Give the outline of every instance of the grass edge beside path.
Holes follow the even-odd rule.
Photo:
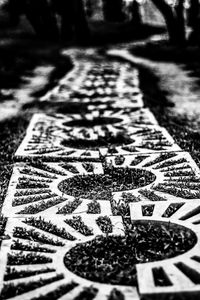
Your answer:
[[[172,136],[177,144],[181,147],[182,150],[189,152],[199,167],[200,167],[200,132],[194,129],[192,121],[185,115],[176,115],[173,111],[174,103],[169,101],[166,96],[167,96],[168,92],[160,87],[160,81],[158,77],[150,70],[144,67],[140,69],[140,86],[143,91],[144,95],[144,102],[147,107],[149,107],[155,116],[160,126],[165,127]]]
[[[174,66],[174,72],[182,72],[185,76],[185,78],[189,78],[189,82],[183,82],[183,87],[179,88],[177,94],[181,92],[181,88],[184,88],[184,84],[189,84],[189,90],[191,94],[193,88],[197,95],[200,94],[200,89],[198,86],[198,78],[192,78],[183,70],[194,66],[189,63],[181,64],[178,62],[163,62],[162,57],[156,61],[152,60],[148,56],[148,52],[145,52],[146,54],[145,58],[140,56],[135,56],[135,51],[131,49],[137,49],[138,46],[132,46],[132,48],[127,50],[122,48],[116,50],[113,48],[108,49],[107,54],[111,59],[118,59],[122,61],[127,61],[140,70],[140,87],[144,96],[144,105],[152,111],[156,118],[160,126],[162,126],[166,128],[172,136],[177,144],[185,151],[189,152],[199,167],[200,167],[200,134],[198,131],[198,126],[200,123],[200,119],[195,121],[195,118],[188,117],[187,113],[183,114],[177,113],[177,109],[175,107],[174,99],[176,99],[176,87],[169,88],[171,87],[163,83],[167,77],[168,81],[173,83],[174,78],[173,76],[177,74],[169,74],[170,66]],[[140,45],[138,49],[145,48],[145,45]],[[190,108],[190,102],[188,102],[188,108]],[[181,98],[181,95],[179,95],[179,102]],[[162,72],[160,72],[160,68],[162,68]],[[168,66],[165,71],[165,66]],[[173,54],[173,51],[169,53]]]

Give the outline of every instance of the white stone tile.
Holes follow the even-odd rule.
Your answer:
[[[135,153],[168,152],[169,151],[180,151],[179,147],[165,129],[157,125],[148,125],[155,122],[153,115],[147,109],[127,114],[120,110],[116,112],[108,110],[101,112],[95,111],[87,114],[83,117],[79,115],[68,115],[70,116],[58,115],[52,116],[44,114],[35,114],[32,119],[29,126],[25,137],[15,154],[18,159],[31,158],[43,159],[49,161],[54,160],[61,161],[67,159],[72,159],[85,160],[97,159],[101,156],[110,155],[121,155]],[[140,124],[140,120],[145,123]]]
[[[140,222],[140,224],[148,223],[152,225],[152,221],[158,223],[167,225],[168,230],[172,230],[175,228],[180,228],[180,231],[190,230],[196,238],[194,245],[190,250],[186,250],[182,249],[183,252],[176,256],[158,261],[145,263],[137,265],[137,269],[139,292],[142,297],[153,297],[170,298],[175,294],[180,297],[185,297],[185,299],[199,295],[200,291],[200,284],[199,280],[200,272],[200,264],[198,260],[200,248],[200,204],[199,200],[182,200],[180,206],[173,209],[174,205],[180,204],[176,201],[168,199],[170,200],[166,202],[158,202],[154,203],[152,214],[148,216],[145,210],[147,206],[152,205],[152,202],[149,201],[137,203],[131,203],[131,218],[135,223]],[[161,269],[164,275],[165,280],[172,284],[158,284],[156,280],[156,276],[154,271]]]
[[[85,236],[81,234],[77,234],[76,230],[65,224],[66,217],[59,215],[49,215],[35,218],[9,218],[6,229],[6,234],[9,234],[10,238],[7,244],[3,242],[0,254],[0,262],[2,278],[1,277],[0,288],[4,290],[7,285],[12,284],[13,288],[11,299],[17,299],[30,300],[34,297],[39,297],[45,295],[62,287],[73,282],[74,286],[71,290],[65,291],[60,299],[74,299],[82,294],[80,293],[87,288],[92,287],[96,289],[96,297],[93,299],[106,299],[111,293],[113,289],[117,289],[120,293],[124,295],[124,299],[139,299],[136,287],[112,285],[97,282],[82,278],[72,272],[65,266],[64,259],[66,254],[75,247],[81,243],[86,243],[92,241],[96,236],[104,233],[97,231],[95,221],[98,216],[87,215],[81,216],[85,224],[89,227],[93,229],[93,234],[89,236]],[[114,235],[122,235],[120,227],[123,229],[122,218],[112,216],[113,232]],[[17,291],[21,285],[32,283],[37,285],[24,292],[22,288],[19,294]],[[66,233],[73,233],[74,240],[72,241],[67,238]],[[29,256],[29,264],[23,263],[28,254]],[[23,276],[19,276],[17,272],[23,272]],[[34,261],[30,259],[30,255],[34,257]],[[50,224],[54,226],[52,232]],[[58,274],[62,277],[55,278]],[[9,276],[6,279],[3,275]],[[25,275],[27,271],[30,275]],[[48,283],[48,279],[53,281]],[[4,259],[1,260],[3,254]],[[64,236],[61,239],[60,235]],[[8,268],[11,268],[9,272]]]
[[[200,199],[200,195],[199,191],[200,185],[200,171],[198,167],[191,157],[187,152],[171,152],[167,153],[152,153],[133,155],[124,155],[108,157],[106,159],[107,163],[119,168],[138,169],[147,172],[148,176],[152,176],[149,174],[154,174],[155,180],[147,186],[144,186],[131,192],[141,200],[153,200],[151,201],[168,200],[181,201],[187,199],[189,200],[194,199]]]

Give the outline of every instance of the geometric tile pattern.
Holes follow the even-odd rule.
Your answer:
[[[11,178],[6,199],[3,208],[3,214],[7,217],[18,215],[31,214],[55,213],[62,209],[69,201],[74,201],[75,197],[86,199],[90,201],[94,200],[93,194],[85,194],[84,189],[94,190],[96,200],[109,200],[111,196],[117,203],[124,193],[131,194],[138,201],[144,201],[148,200],[155,201],[175,200],[179,202],[188,199],[200,199],[200,195],[199,191],[200,185],[200,173],[198,168],[188,153],[182,152],[172,152],[174,153],[132,155],[116,157],[107,157],[107,165],[100,163],[88,163],[82,162],[64,163],[31,163],[19,164],[14,167],[13,174]],[[99,185],[99,189],[95,190],[93,185],[86,181],[86,186],[81,187],[82,177],[80,182],[76,183],[76,178],[83,176],[87,179],[96,180],[94,176],[97,176],[97,181],[93,181],[98,185],[98,181],[103,180],[105,176],[109,176],[112,169],[111,165],[119,169],[118,182],[122,182],[122,187],[117,188],[110,185],[106,187],[103,184]],[[61,183],[69,179],[66,184],[77,186],[79,190],[78,194],[69,189],[63,191],[61,187]],[[130,185],[123,185],[123,179],[128,169],[135,178],[139,177],[139,181],[135,183],[134,179],[127,178],[127,183],[130,179]],[[84,211],[83,205],[86,205],[86,200],[85,204],[82,203],[79,211]],[[101,193],[101,188],[105,189],[105,193]]]
[[[174,153],[133,155],[123,156],[115,156],[107,157],[107,164],[78,162],[68,163],[63,162],[57,163],[32,163],[18,164],[14,168],[3,209],[3,213],[5,217],[24,215],[32,215],[52,213],[62,212],[63,208],[70,201],[74,201],[77,197],[87,202],[81,202],[76,205],[77,212],[85,211],[88,203],[95,199],[104,201],[113,198],[114,203],[118,203],[124,194],[130,194],[138,201],[164,201],[168,199],[178,201],[194,199],[200,199],[200,173],[198,168],[188,153],[182,152],[172,152]],[[112,174],[112,165],[119,173],[116,182],[122,185],[118,188],[114,186],[114,181],[110,184],[106,186],[102,183],[97,184]],[[65,184],[73,187],[68,189],[62,188],[62,182],[67,182]],[[93,180],[98,187],[98,189],[91,185],[89,180]],[[128,172],[127,185],[123,183],[127,171]],[[84,182],[87,184],[81,187],[82,178],[86,178]],[[89,189],[89,194],[85,193],[85,189]],[[110,210],[107,205],[107,215]],[[76,181],[77,177],[81,181]],[[78,190],[76,194],[76,187]]]
[[[149,299],[196,299],[200,298],[200,183],[200,170],[188,153],[183,152],[166,130],[158,125],[152,113],[143,106],[143,96],[139,86],[139,75],[138,70],[129,65],[103,59],[99,54],[93,60],[94,50],[81,50],[68,50],[74,64],[74,69],[60,80],[58,86],[44,96],[40,101],[57,102],[87,103],[88,111],[85,115],[58,115],[35,114],[30,123],[25,137],[16,153],[16,157],[20,162],[15,164],[2,211],[7,222],[1,245],[0,258],[0,299],[31,300],[61,299],[66,300],[93,299],[97,300],[130,299],[134,300]],[[173,243],[174,250],[179,250],[175,256],[172,252],[168,259],[167,253],[171,251],[170,244],[165,244],[166,255],[162,259],[151,262],[146,258],[142,263],[138,254],[139,246],[151,251],[150,246],[140,246],[147,241],[141,240],[136,245],[134,254],[137,259],[135,266],[136,283],[126,285],[102,283],[76,274],[66,264],[65,258],[77,247],[91,243],[102,238],[106,240],[117,237],[121,239],[125,238],[127,222],[134,225],[160,225],[166,239]],[[85,259],[85,253],[81,252],[80,261],[75,262],[81,267],[89,262]],[[109,258],[107,254],[100,262],[95,260],[95,266],[104,265]],[[188,241],[190,246],[186,251],[177,247]],[[119,277],[125,276],[120,266]],[[119,268],[118,264],[111,272],[115,273]],[[160,235],[155,242],[159,244]],[[161,252],[156,250],[158,257]]]
[[[141,297],[159,297],[163,296],[167,299],[177,294],[184,299],[189,299],[193,297],[197,299],[200,294],[200,284],[199,280],[200,264],[200,259],[199,255],[200,251],[200,204],[199,200],[194,200],[190,201],[182,201],[181,206],[177,206],[176,210],[171,210],[172,205],[177,204],[174,201],[155,203],[153,209],[151,216],[145,215],[145,211],[143,208],[153,204],[151,202],[137,203],[131,204],[131,218],[134,220],[140,220],[140,222],[158,221],[164,223],[168,223],[169,228],[173,229],[173,224],[182,226],[182,231],[185,228],[189,229],[196,235],[196,244],[192,249],[185,253],[176,257],[160,261],[141,264],[137,265],[138,284]],[[160,284],[156,279],[156,270],[162,270],[163,277],[166,280]]]
[[[128,116],[123,111],[113,112],[108,110],[101,112],[94,111],[83,116],[77,115],[64,116],[60,115],[51,116],[43,114],[35,114],[32,119],[27,131],[26,135],[16,154],[17,157],[24,158],[38,158],[50,161],[53,159],[58,161],[69,158],[84,159],[97,159],[101,156],[110,155],[138,153],[145,153],[169,151],[179,151],[180,149],[165,129],[157,125],[153,116],[147,109],[143,109],[140,113],[130,112]]]
[[[72,178],[77,175],[82,176],[88,175],[103,174],[102,163],[48,163],[40,164],[20,164],[15,166],[8,190],[8,194],[4,203],[2,212],[4,216],[9,217],[22,214],[39,214],[43,212],[48,213],[58,211],[60,206],[65,206],[68,201],[75,199],[72,196],[64,194],[59,188],[59,184],[64,180]]]
[[[100,105],[105,104],[114,108],[139,108],[143,107],[143,97],[139,85],[139,78],[137,69],[133,68],[128,64],[122,64],[118,62],[106,62],[102,63],[102,60],[95,63],[91,61],[86,64],[85,61],[80,60],[76,62],[74,70],[68,74],[61,80],[57,87],[41,98],[41,101],[56,102],[65,102],[66,100],[69,102],[86,103],[96,105]]]
[[[67,269],[64,264],[64,255],[78,243],[83,243],[92,240],[96,235],[103,234],[95,221],[96,216],[92,216],[87,218],[82,217],[83,221],[90,226],[92,233],[90,236],[86,236],[76,231],[64,222],[64,218],[59,216],[56,234],[48,232],[48,228],[42,229],[39,224],[45,221],[40,218],[39,222],[28,219],[15,219],[15,223],[11,218],[8,223],[6,232],[11,238],[2,245],[2,250],[1,255],[4,255],[1,261],[1,283],[4,280],[1,299],[36,299],[43,299],[44,295],[50,297],[50,293],[54,291],[60,295],[59,299],[83,299],[84,292],[87,288],[89,292],[92,288],[95,292],[92,299],[107,299],[116,288],[125,295],[125,299],[137,299],[138,297],[136,288],[127,287],[96,283],[79,277],[74,274]],[[111,217],[112,226],[113,230],[111,235],[123,235],[123,226],[121,217]],[[29,254],[29,264],[22,264],[16,257],[26,259]],[[41,235],[43,239],[42,244],[38,241]],[[15,291],[12,294],[8,292],[11,288]],[[50,222],[51,217],[45,219],[46,222]],[[53,221],[54,229],[56,225],[54,216]],[[74,234],[68,238],[67,233]]]
[[[97,236],[104,236],[105,234],[98,225],[97,220],[102,214],[89,214],[86,212],[64,215],[59,214],[55,217],[53,212],[38,216],[33,216],[10,218],[7,224],[5,235],[10,238],[3,241],[0,262],[2,272],[1,277],[2,286],[1,299],[43,299],[43,297],[50,297],[52,292],[56,291],[58,299],[75,299],[83,297],[85,289],[89,292],[94,291],[93,299],[106,299],[112,295],[114,290],[116,290],[123,295],[124,299],[139,299],[144,296],[153,297],[160,296],[164,297],[176,293],[185,295],[189,292],[199,296],[200,290],[198,279],[199,266],[198,268],[200,246],[199,241],[199,226],[200,222],[199,209],[199,200],[182,200],[181,205],[175,210],[171,210],[171,205],[178,203],[169,200],[169,201],[154,202],[151,214],[147,214],[146,206],[152,206],[152,201],[143,201],[136,203],[130,203],[131,218],[135,224],[138,222],[142,223],[154,221],[164,223],[173,229],[173,226],[181,226],[182,230],[185,228],[191,230],[196,238],[196,243],[194,247],[185,253],[172,258],[151,263],[136,264],[139,291],[133,286],[112,285],[95,282],[82,278],[69,271],[64,264],[64,256],[79,243],[86,243],[92,240]],[[124,236],[124,227],[122,217],[109,215],[112,226],[112,232],[105,235]],[[81,217],[82,227],[78,229],[67,223],[66,220],[72,220]],[[162,270],[165,277],[165,281],[159,284],[155,270]],[[102,201],[102,205],[108,208],[107,201]],[[88,229],[83,231],[84,226]],[[28,259],[29,263],[25,264]]]

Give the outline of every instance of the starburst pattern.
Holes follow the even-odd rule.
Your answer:
[[[24,139],[16,153],[16,158],[22,162],[15,164],[3,208],[3,224],[5,228],[2,238],[0,256],[0,298],[18,300],[65,300],[92,299],[96,300],[119,299],[167,298],[173,295],[186,297],[191,295],[198,298],[200,294],[200,242],[200,171],[189,154],[182,151],[166,130],[158,125],[152,113],[143,107],[143,98],[139,82],[139,72],[129,64],[102,60],[102,56],[91,49],[85,50],[66,50],[66,54],[71,56],[75,68],[59,81],[58,86],[46,94],[40,101],[85,103],[88,112],[84,115],[56,115],[34,114]]]
[[[104,234],[104,229],[98,221],[100,214],[94,215],[83,214],[77,215],[76,220],[79,219],[79,223],[75,227],[73,222],[68,222],[74,220],[74,216],[60,216],[56,219],[53,215],[49,214],[44,217],[18,218],[14,220],[10,218],[6,228],[6,232],[10,237],[9,241],[3,242],[1,259],[3,254],[5,259],[1,260],[2,280],[3,284],[1,292],[1,299],[5,299],[9,298],[14,299],[31,299],[44,296],[50,293],[61,290],[58,294],[60,297],[65,295],[65,299],[74,299],[82,294],[87,288],[90,292],[91,287],[95,288],[97,293],[96,297],[102,297],[104,299],[111,294],[115,286],[111,286],[92,282],[80,278],[66,269],[63,260],[65,253],[75,246],[77,243],[86,242],[95,238],[95,236]],[[123,223],[121,217],[110,216],[109,218],[112,229],[111,235],[124,235],[124,230]],[[121,292],[131,296],[138,295],[134,287],[126,291],[126,287],[120,287]],[[69,239],[69,235],[74,237]],[[90,229],[90,234],[87,233]]]
[[[107,157],[107,164],[86,162],[66,163],[40,163],[20,164],[14,168],[13,174],[7,196],[3,208],[3,214],[8,217],[17,214],[31,214],[35,215],[48,212],[63,213],[87,211],[90,202],[96,200],[110,200],[114,208],[121,201],[129,202],[145,200],[158,201],[163,201],[169,198],[179,201],[183,199],[200,199],[199,189],[200,187],[200,173],[198,168],[188,153],[180,152],[174,152],[172,153],[129,155],[121,157],[113,156]],[[173,168],[177,168],[176,172]]]
[[[105,233],[114,236],[123,236],[125,232],[123,222],[121,217],[115,217],[111,215],[106,218],[101,214],[89,215],[81,212],[81,214],[65,216],[61,215],[55,219],[54,215],[48,214],[44,217],[30,217],[14,219],[10,218],[7,225],[5,234],[9,235],[10,239],[3,242],[1,256],[2,284],[1,299],[40,299],[53,293],[56,299],[75,299],[86,293],[86,295],[95,291],[93,299],[106,299],[115,290],[122,294],[128,300],[130,296],[134,299],[140,299],[135,287],[128,287],[116,285],[110,285],[91,281],[80,277],[68,270],[63,262],[65,254],[81,243],[86,243],[93,240],[97,236],[104,235],[105,218],[111,224],[112,229],[110,233]],[[190,230],[196,236],[197,240],[196,244],[187,252],[166,260],[150,263],[136,264],[140,297],[147,294],[152,295],[189,291],[194,292],[199,292],[198,272],[199,250],[199,200],[193,200],[190,202],[183,200],[179,207],[168,215],[171,206],[177,203],[173,201],[161,202],[155,202],[151,216],[147,215],[144,208],[153,204],[149,201],[130,204],[131,218],[135,224],[139,221],[140,223],[153,221],[167,223],[170,218],[168,228],[173,230],[173,226],[180,226],[185,230]],[[74,218],[79,221],[79,225],[73,223]],[[73,240],[68,238],[69,234],[75,238]],[[148,285],[144,285],[144,278],[146,278]],[[99,219],[103,219],[103,223],[99,224]],[[183,279],[184,288],[180,283]],[[91,231],[88,236],[88,229]],[[42,241],[38,238],[42,236]],[[25,263],[28,259],[29,264]]]
[[[50,116],[42,114],[35,114],[28,128],[26,136],[17,151],[16,156],[21,159],[31,157],[39,158],[51,161],[56,160],[72,159],[75,158],[80,160],[87,159],[97,159],[101,156],[109,155],[134,153],[141,152],[151,152],[174,151],[181,150],[164,128],[157,125],[140,124],[142,119],[148,123],[154,123],[154,118],[148,110],[143,110],[140,112],[132,112],[128,116],[121,111],[115,112],[109,111],[97,112],[95,111],[91,114],[86,114],[83,118],[79,115],[73,115],[65,117],[62,115]]]
[[[167,199],[170,194],[170,198],[179,199],[200,199],[199,189],[200,187],[200,173],[199,169],[189,154],[185,152],[172,152],[168,153],[154,154],[130,155],[126,155],[122,161],[120,165],[116,157],[108,157],[107,162],[112,164],[117,167],[131,167],[145,169],[146,171],[150,171],[156,175],[156,180],[150,185],[146,188],[140,189],[134,192],[135,195],[139,196],[139,199],[145,200],[147,199],[155,201],[160,199],[161,200]]]
[[[199,210],[200,212],[199,200],[193,200],[189,202],[182,201],[180,206],[176,201],[170,202],[158,202],[154,204],[151,216],[149,216],[145,213],[144,206],[151,206],[152,202],[139,203],[131,204],[131,218],[134,220],[140,220],[140,222],[156,221],[165,222],[169,222],[168,227],[169,229],[173,227],[173,223],[183,226],[183,232],[185,227],[190,229],[196,236],[197,241],[195,246],[188,252],[174,258],[157,262],[137,265],[137,269],[139,289],[141,296],[146,295],[151,295],[151,297],[155,297],[158,295],[164,295],[166,297],[174,293],[179,293],[183,295],[186,293],[193,293],[198,296],[200,292],[200,269],[199,264],[200,260],[199,253],[200,248],[199,241],[199,227],[200,223]]]

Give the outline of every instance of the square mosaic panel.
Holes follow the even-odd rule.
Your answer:
[[[48,298],[53,299],[107,299],[115,297],[126,299],[137,299],[176,296],[187,297],[200,295],[199,269],[200,199],[199,191],[200,171],[188,153],[181,152],[164,153],[117,156],[107,158],[105,163],[78,162],[68,163],[29,163],[15,165],[3,208],[3,215],[8,218],[0,253],[0,299],[40,300]],[[137,236],[140,242],[129,254],[129,247],[123,247],[124,243],[132,247]],[[108,257],[116,257],[116,248],[118,257],[117,269],[115,259],[108,262]],[[141,233],[147,237],[141,238]],[[122,264],[118,266],[121,258]],[[143,244],[148,242],[148,247]]]
[[[19,164],[15,167],[11,178],[7,196],[3,208],[3,214],[8,217],[13,215],[36,215],[48,211],[56,213],[68,213],[68,209],[79,212],[82,208],[82,199],[91,201],[98,200],[110,200],[113,215],[131,215],[127,206],[129,202],[148,201],[164,201],[173,199],[176,201],[200,199],[200,173],[198,168],[188,153],[182,152],[174,152],[172,153],[165,153],[133,155],[110,157],[106,159],[106,163],[77,162],[69,163],[45,163],[37,162],[33,163]],[[66,204],[70,201],[71,208]]]
[[[142,298],[147,299],[198,299],[200,296],[200,255],[200,204],[199,200],[183,201],[179,202],[172,200],[173,201],[161,202],[157,202],[153,204],[149,201],[131,204],[131,219],[135,222],[141,224],[149,224],[149,226],[156,226],[155,224],[162,226],[165,225],[166,234],[173,232],[173,239],[176,244],[177,250],[179,247],[179,253],[174,253],[177,251],[172,251],[170,244],[166,242],[165,249],[166,249],[165,256],[161,259],[155,259],[155,261],[145,263],[137,265],[137,273],[139,292]],[[161,237],[159,243],[163,243]],[[181,240],[180,246],[178,245]]]
[[[157,125],[148,125],[156,122],[154,116],[146,109],[137,112],[123,113],[123,111],[112,112],[112,111],[93,112],[84,116],[76,115],[65,116],[61,115],[52,116],[43,114],[35,114],[27,130],[27,133],[16,153],[16,157],[21,159],[26,158],[36,158],[52,161],[50,160],[79,159],[97,159],[101,156],[136,153],[163,152],[168,151],[177,151],[181,150],[165,129]],[[144,124],[140,124],[143,120]]]
[[[110,224],[109,233],[105,232],[105,218],[100,215],[79,215],[66,217],[49,215],[44,217],[34,218],[18,218],[14,219],[10,218],[7,223],[5,234],[9,239],[3,241],[0,254],[0,265],[1,269],[0,282],[0,295],[1,299],[20,299],[24,300],[41,299],[70,299],[108,299],[116,294],[125,297],[124,299],[139,299],[136,287],[98,282],[86,277],[81,277],[68,266],[71,254],[79,245],[90,244],[102,239],[106,236],[112,237],[116,236],[120,237],[124,235],[124,229],[121,217],[112,216],[108,218]],[[78,228],[76,227],[77,221],[82,225]]]

